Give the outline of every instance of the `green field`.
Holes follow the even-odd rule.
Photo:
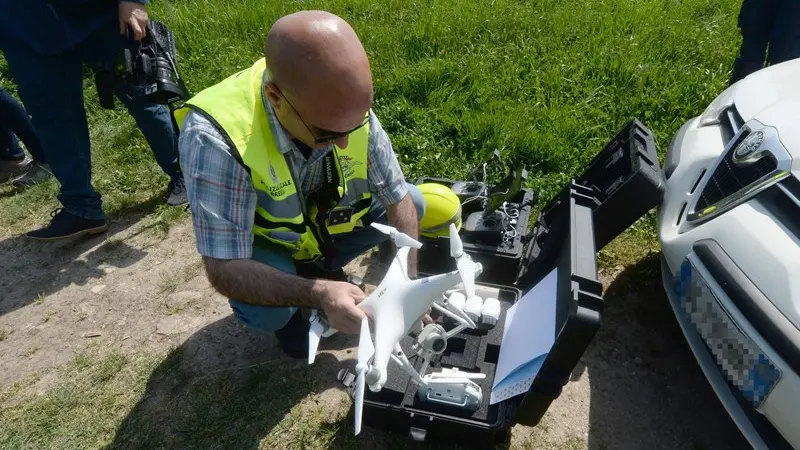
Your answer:
[[[265,35],[272,21],[283,14],[303,8],[327,9],[346,18],[361,37],[370,56],[374,72],[376,95],[374,108],[389,133],[407,176],[459,177],[498,148],[509,164],[526,163],[533,187],[541,190],[545,199],[576,174],[626,121],[636,116],[655,132],[660,152],[683,121],[699,112],[724,87],[739,41],[735,20],[737,0],[670,0],[494,1],[488,2],[444,1],[387,1],[267,2],[259,0],[206,1],[154,2],[150,15],[167,23],[177,34],[181,72],[194,93],[245,67],[260,56]],[[160,194],[166,183],[136,126],[118,102],[115,112],[99,108],[91,79],[86,77],[86,99],[92,126],[94,181],[112,217]],[[16,234],[48,219],[49,210],[55,207],[56,182],[16,196],[7,194],[0,199],[0,231]],[[13,91],[13,83],[3,66],[3,85]]]
[[[581,169],[629,119],[636,117],[654,131],[661,156],[673,134],[685,120],[696,115],[725,87],[740,40],[736,23],[739,0],[593,0],[375,1],[357,0],[272,2],[261,0],[161,0],[151,5],[150,17],[167,23],[177,35],[180,71],[191,91],[198,91],[249,65],[262,54],[263,40],[273,19],[299,9],[325,9],[343,16],[358,32],[371,58],[376,88],[375,110],[392,139],[406,176],[463,177],[472,166],[498,148],[508,164],[526,163],[531,186],[548,198]],[[67,376],[79,376],[46,398],[0,411],[0,427],[6,430],[1,447],[95,447],[111,441],[127,410],[133,407],[157,361],[112,355],[96,367],[67,367]],[[167,182],[135,125],[119,103],[116,111],[100,109],[90,75],[86,73],[86,98],[92,133],[94,182],[112,219],[141,210],[153,221],[187,220],[187,213],[165,212],[159,201]],[[57,183],[52,181],[18,194],[7,185],[0,188],[0,236],[16,235],[46,222],[56,203]],[[656,247],[652,214],[601,255],[605,264],[628,264]],[[223,435],[235,441],[236,430],[214,429],[212,405],[191,404],[188,412],[202,424],[192,442],[198,449]],[[302,436],[288,436],[295,444],[317,448],[328,446],[336,430],[326,423],[301,428]],[[230,405],[229,411],[250,411],[249,420],[263,420],[250,404]],[[0,66],[3,86],[15,92],[4,61]],[[128,424],[130,433],[146,434],[147,424]],[[208,386],[237,391],[261,381],[250,379],[243,386]],[[279,446],[287,431],[279,429],[269,441]],[[90,421],[99,408],[104,420]],[[111,372],[122,374],[105,385]]]

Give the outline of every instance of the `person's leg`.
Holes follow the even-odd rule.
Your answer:
[[[164,173],[170,177],[170,198],[168,202],[174,205],[186,203],[186,197],[182,174],[178,160],[178,136],[173,124],[172,116],[167,106],[149,102],[144,96],[143,87],[129,84],[121,80],[115,80],[114,92],[117,97],[125,106],[130,114],[134,119],[149,145],[157,162]],[[107,65],[115,60],[121,44],[117,23],[116,21],[97,30],[83,43],[80,51],[84,60],[90,67],[99,64]]]
[[[748,75],[762,68],[766,59],[768,43],[770,39],[775,8],[775,0],[744,0],[738,18],[738,25],[741,31],[742,41],[739,57],[735,60],[733,70],[729,84],[732,84],[744,78]]]
[[[330,265],[333,270],[337,270],[343,267],[351,261],[389,238],[387,235],[370,226],[339,236],[334,239],[335,246],[337,250],[337,256],[331,260]],[[425,203],[421,192],[417,186],[407,183],[408,189],[417,211],[418,219],[421,219],[425,211]],[[371,221],[386,224],[388,223],[388,215],[383,205],[374,198],[369,214]]]
[[[11,129],[2,122],[0,122],[0,183],[4,183],[8,180],[24,172],[29,164],[24,152],[20,146],[18,141]]]
[[[18,161],[25,158],[25,154],[11,128],[7,126],[6,122],[0,120],[0,160],[5,161]]]
[[[145,137],[152,150],[156,160],[163,171],[172,179],[182,176],[178,160],[178,137],[173,127],[169,110],[167,106],[148,102],[143,96],[140,88],[120,82],[115,85],[115,94],[125,105]]]
[[[0,121],[3,125],[0,130],[0,153],[10,145],[13,160],[0,162],[4,166],[0,170],[0,181],[5,181],[9,178],[5,175],[12,175],[16,176],[13,182],[14,186],[20,188],[32,186],[53,176],[48,165],[38,136],[34,128],[29,115],[21,103],[4,89],[0,88]],[[19,145],[17,137],[23,142],[31,155],[32,161],[26,159],[24,152]],[[7,170],[9,165],[18,166],[18,170]],[[0,159],[9,159],[1,156]]]
[[[800,57],[800,1],[796,0],[778,0],[769,47],[769,53],[767,59],[769,65],[777,64]]]
[[[101,197],[94,189],[91,183],[91,158],[89,132],[84,105],[83,91],[82,66],[79,59],[71,52],[54,55],[39,55],[27,46],[21,44],[4,47],[4,55],[18,87],[19,94],[31,119],[53,173],[61,184],[61,188],[58,199],[67,215],[60,214],[55,217],[70,218],[70,223],[62,222],[48,226],[47,239],[73,236],[77,233],[102,231],[105,226]],[[63,229],[51,229],[57,225],[70,225]]]
[[[46,159],[39,138],[34,128],[30,117],[24,107],[20,102],[4,89],[0,87],[0,123],[7,127],[20,139],[27,149],[34,161],[41,164],[46,164]]]
[[[283,350],[287,355],[298,358],[307,357],[308,343],[308,322],[303,319],[301,311],[295,307],[271,307],[248,304],[234,299],[229,299],[229,303],[236,318],[249,327],[265,332],[274,332]],[[279,270],[292,274],[296,273],[294,262],[290,253],[280,246],[257,240],[253,248],[253,254],[252,259]]]

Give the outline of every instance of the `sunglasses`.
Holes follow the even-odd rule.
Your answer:
[[[345,132],[337,132],[321,129],[317,127],[313,127],[317,130],[316,134],[312,129],[303,119],[296,108],[289,101],[280,89],[277,89],[281,96],[292,109],[297,117],[306,128],[314,139],[315,144],[330,144],[338,140],[348,136],[359,129],[365,126],[369,121],[369,115],[367,114],[363,122],[357,126]]]

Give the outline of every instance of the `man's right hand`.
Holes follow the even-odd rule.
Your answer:
[[[345,333],[356,334],[360,331],[361,321],[365,314],[357,305],[366,298],[366,294],[356,286],[350,283],[325,280],[318,280],[313,287],[312,292],[326,314],[329,325],[333,328]]]
[[[135,40],[140,41],[146,36],[146,28],[149,20],[147,10],[145,5],[134,1],[120,1],[118,7],[120,35],[124,34],[127,26],[130,26],[134,33]]]

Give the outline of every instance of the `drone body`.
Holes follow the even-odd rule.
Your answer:
[[[456,259],[458,270],[413,280],[409,279],[407,259],[410,248],[421,248],[421,243],[389,226],[373,223],[372,226],[390,236],[399,249],[380,285],[359,306],[367,316],[362,320],[357,355],[355,401],[355,435],[360,433],[365,385],[373,392],[381,391],[387,380],[387,367],[390,360],[398,364],[419,386],[418,394],[421,399],[466,408],[473,408],[480,404],[482,396],[480,387],[471,380],[484,378],[485,374],[461,372],[455,369],[444,369],[438,373],[425,374],[432,358],[442,353],[448,339],[466,328],[476,328],[475,320],[463,310],[462,302],[448,302],[445,292],[462,282],[468,299],[475,297],[474,279],[482,272],[482,265],[473,261],[464,251],[455,225],[450,226],[451,255]],[[309,364],[313,362],[320,337],[337,332],[327,326],[319,316],[313,313],[309,335]],[[420,330],[418,344],[413,346],[424,361],[419,372],[411,364],[398,343],[414,329]],[[430,324],[423,326],[422,319],[432,307],[460,324],[448,332],[438,325]],[[370,320],[374,326],[371,333],[369,324]]]
[[[409,280],[405,263],[410,248],[404,247],[399,249],[391,266],[384,279],[372,294],[359,305],[372,320],[374,324],[375,334],[374,344],[375,352],[372,366],[380,372],[379,381],[370,384],[371,391],[379,391],[386,382],[387,372],[386,368],[396,343],[409,333],[410,328],[419,323],[434,302],[445,291],[461,282],[460,274],[456,271],[415,280]]]

